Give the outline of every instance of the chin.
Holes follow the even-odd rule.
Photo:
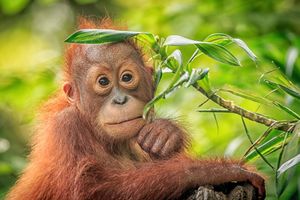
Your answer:
[[[114,139],[118,140],[118,139],[122,140],[131,138],[138,134],[138,133],[146,123],[144,119],[141,117],[139,117],[134,119],[116,123],[106,123],[102,124],[102,127],[107,134]]]

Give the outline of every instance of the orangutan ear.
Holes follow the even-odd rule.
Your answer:
[[[66,95],[69,102],[70,103],[74,103],[75,101],[75,92],[73,86],[72,87],[71,83],[67,82],[63,84],[63,90]]]

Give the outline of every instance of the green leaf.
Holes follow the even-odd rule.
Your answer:
[[[173,85],[173,86],[168,89],[164,92],[163,98],[167,98],[168,97],[183,85],[183,83],[187,81],[189,79],[189,75],[188,72],[184,72],[180,77]]]
[[[167,90],[174,86],[174,85],[180,77],[183,71],[182,59],[182,55],[180,50],[176,49],[178,50],[175,50],[171,55],[170,54],[166,60],[167,62],[167,60],[171,60],[172,58],[176,60],[177,64],[175,64],[176,66],[173,65],[168,67],[173,71],[176,70],[171,82],[167,88],[166,90]]]
[[[283,134],[279,134],[281,135],[276,136],[269,140],[268,140],[264,143],[256,147],[259,152],[263,155],[268,155],[282,148],[282,145],[285,138]],[[251,151],[244,156],[245,160],[249,161],[254,159],[255,158],[259,156],[258,152],[255,149]],[[289,140],[285,141],[288,142],[288,141]]]
[[[156,89],[162,77],[162,70],[163,69],[159,68],[155,71],[154,79],[155,85],[155,87]]]
[[[205,90],[208,94],[212,94],[213,93],[211,85],[210,84],[209,77],[208,75],[206,76],[202,79],[199,81],[197,81],[197,85],[200,85],[198,86]]]
[[[186,88],[193,84],[202,79],[208,74],[209,70],[208,68],[203,69],[199,68],[197,69],[192,69],[192,71],[187,82],[186,83],[184,87],[186,87]]]
[[[214,33],[210,35],[205,38],[204,41],[211,42],[222,45],[223,46],[225,46],[229,44],[233,43],[232,39],[233,38],[228,35],[223,33]]]
[[[232,90],[230,89],[220,89],[220,91],[227,92],[231,93],[232,94],[240,97],[243,98],[247,99],[251,101],[263,104],[267,104],[269,103],[268,100],[265,99],[261,97],[256,96],[252,94],[251,95],[248,91],[247,93],[239,90],[237,89]]]
[[[145,43],[149,43],[150,46],[153,51],[155,52],[159,51],[160,47],[156,39],[157,37],[158,39],[158,36],[154,36],[153,34],[145,32],[142,32],[136,36],[137,40],[140,41],[144,42]]]
[[[257,57],[256,56],[250,49],[245,42],[240,39],[236,38],[233,38],[233,42],[235,43],[244,50],[253,61],[257,61]]]
[[[236,66],[240,66],[241,65],[238,59],[230,52],[227,49],[220,45],[212,43],[204,42],[203,42],[199,44],[195,44],[200,51],[201,51],[208,56],[218,61],[223,63],[232,65]]]
[[[254,146],[254,148],[257,154],[264,160],[267,165],[271,167],[271,169],[275,169],[274,168],[271,164],[260,151],[261,150],[259,150]],[[244,129],[247,136],[252,145],[254,145],[253,140],[252,139],[250,135],[247,127],[243,117],[241,117],[243,126],[244,126]]]
[[[280,196],[290,185],[291,181],[293,181],[297,175],[297,168],[300,169],[299,167],[294,167],[290,168],[284,172],[280,175],[278,170],[281,166],[281,160],[284,160],[284,162],[291,159],[300,153],[300,144],[299,131],[300,125],[299,121],[296,125],[294,129],[290,139],[288,143],[282,152],[278,157],[276,173],[275,175],[276,179],[275,178],[276,190],[277,196]]]
[[[289,88],[282,85],[280,85],[278,86],[288,94],[298,99],[300,99],[300,93],[295,91],[295,90]]]
[[[92,44],[99,44],[117,42],[123,41],[134,36],[141,34],[147,35],[149,38],[147,39],[154,38],[152,34],[144,32],[125,31],[106,29],[82,29],[75,32],[68,37],[65,41],[66,42],[71,43]]]
[[[165,90],[155,97],[149,102],[145,105],[143,112],[143,118],[146,119],[148,115],[148,113],[156,102],[163,98],[166,98],[166,96],[171,94],[172,93],[177,89],[182,86],[183,83],[187,81],[189,76],[188,77],[188,72],[186,72],[181,76],[179,77],[175,83],[169,85],[169,87]],[[173,80],[174,82],[174,79]]]
[[[221,45],[210,42],[203,42],[189,39],[181,36],[176,35],[172,35],[168,37],[167,38],[163,45],[166,46],[175,46],[192,45],[196,45],[197,48],[202,52],[208,56],[220,62],[226,63],[231,65],[240,66],[240,63],[236,57],[225,48]]]
[[[187,63],[189,64],[194,61],[195,58],[200,55],[198,47],[194,52],[193,54],[189,59]]]
[[[284,111],[292,116],[293,116],[298,119],[300,119],[300,115],[299,115],[295,112],[289,108],[283,105],[278,102],[273,102],[273,104],[280,108],[280,109]]]
[[[167,61],[170,60],[174,59],[176,61],[176,65],[175,63],[168,63],[173,65],[170,65],[172,66],[166,65],[175,73],[168,87],[162,92],[157,96],[153,98],[150,102],[148,102],[144,108],[143,113],[143,117],[145,120],[148,115],[148,113],[156,102],[162,98],[165,98],[166,95],[176,90],[176,88],[180,87],[188,78],[188,74],[187,72],[183,73],[182,56],[181,51],[177,49],[172,54],[168,56],[164,62],[165,63],[167,64]]]
[[[202,42],[193,40],[177,35],[171,35],[167,37],[163,45],[164,46],[179,46],[192,45],[201,43]]]
[[[277,123],[273,124],[269,127],[267,129],[260,137],[256,139],[254,143],[252,144],[251,145],[247,150],[245,154],[246,155],[254,148],[258,145],[261,144],[264,139],[269,136],[273,129],[274,127],[275,129],[276,124]]]
[[[211,42],[219,44],[223,46],[225,46],[231,43],[234,43],[244,50],[252,60],[256,62],[257,61],[257,57],[256,56],[247,45],[243,40],[237,38],[233,38],[230,36],[226,34],[222,33],[214,33],[205,38],[204,42],[205,41]]]
[[[276,178],[275,182],[276,188],[276,192],[278,196],[280,196],[286,187],[287,186],[286,184],[280,185],[279,182],[279,171],[278,171],[280,167],[280,165],[284,152],[286,144],[286,140],[288,135],[288,132],[285,132],[284,142],[283,140],[281,150],[279,153],[277,161],[277,166],[275,174]]]
[[[300,99],[300,92],[296,91],[293,89],[287,87],[281,84],[273,82],[269,80],[264,80],[264,82],[273,87],[275,87],[279,88],[288,94],[298,99]]]
[[[174,51],[169,55],[168,55],[166,59],[162,61],[162,64],[158,66],[158,68],[162,68],[162,72],[164,73],[169,72],[176,72],[176,71],[178,68],[179,65],[183,70],[182,65],[182,54],[180,50],[177,49]]]
[[[166,62],[172,59],[172,58],[176,60],[177,64],[180,66],[182,66],[182,54],[180,50],[177,49],[175,50],[168,56],[164,62],[164,63],[168,63]],[[171,70],[174,70],[174,67],[176,70],[176,67],[167,65]]]
[[[282,164],[279,168],[277,172],[278,172],[278,177],[286,171],[291,168],[300,163],[300,154],[297,155],[291,159]]]

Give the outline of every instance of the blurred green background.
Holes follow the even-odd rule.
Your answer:
[[[70,0],[66,1],[50,0],[0,0],[0,134],[0,199],[4,198],[5,194],[14,183],[27,162],[26,156],[29,152],[29,141],[34,131],[35,119],[39,108],[46,99],[58,89],[61,78],[61,68],[64,62],[64,39],[75,30],[76,19],[79,15],[94,17],[100,17],[109,16],[127,25],[130,30],[148,31],[161,36],[176,34],[195,39],[201,40],[211,33],[222,32],[244,40],[259,58],[260,62],[257,66],[242,52],[237,49],[232,49],[242,62],[243,67],[233,67],[218,63],[205,56],[199,59],[199,67],[210,67],[210,82],[214,88],[230,88],[243,90],[249,93],[261,96],[267,95],[270,90],[266,85],[260,83],[259,79],[262,74],[276,68],[277,70],[269,74],[275,78],[283,73],[295,84],[299,86],[300,82],[300,61],[299,57],[300,43],[300,1],[296,0],[184,0],[132,0],[128,1],[116,0]],[[217,122],[213,114],[196,112],[197,108],[205,99],[201,94],[191,88],[187,90],[181,89],[166,100],[159,103],[156,110],[162,117],[170,117],[179,119],[186,126],[193,138],[191,153],[202,157],[217,156],[231,156],[237,158],[241,158],[250,144],[243,127],[240,116],[226,113],[216,115]],[[273,107],[264,106],[223,92],[222,95],[249,110],[259,112],[277,119],[292,119],[289,115]],[[267,199],[277,199],[275,189],[275,173],[259,158],[250,162],[268,176],[267,186],[268,194]],[[300,199],[300,176],[294,176],[288,183],[285,191],[279,199]],[[300,114],[300,101],[292,99],[281,93],[273,93],[267,96],[284,104]],[[266,130],[265,126],[246,120],[251,137],[256,138]],[[267,157],[272,164],[276,165],[278,152]],[[215,104],[209,102],[202,108],[216,108]],[[182,53],[190,54],[193,49],[185,48]],[[299,171],[299,165],[292,170]]]

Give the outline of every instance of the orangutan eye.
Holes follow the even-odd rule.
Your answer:
[[[130,74],[128,73],[124,73],[126,74],[122,75],[122,79],[120,79],[124,82],[130,82],[132,80],[133,76]]]
[[[103,76],[99,78],[98,82],[101,86],[105,86],[109,84],[110,82],[108,78],[104,76]]]

